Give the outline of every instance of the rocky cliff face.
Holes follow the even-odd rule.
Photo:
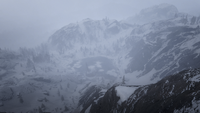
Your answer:
[[[200,21],[200,17],[191,16],[176,12],[176,8],[170,5],[162,4],[162,5],[140,11],[146,14],[149,10],[153,14],[161,8],[165,13],[174,12],[173,14],[174,16],[160,20],[156,20],[152,22],[140,25],[135,25],[125,24],[123,21],[119,22],[115,20],[104,19],[102,20],[96,20],[87,19],[75,24],[71,24],[64,27],[59,30],[53,35],[50,37],[49,42],[50,46],[55,49],[61,54],[73,57],[73,60],[89,58],[101,58],[98,56],[102,56],[108,58],[113,62],[117,69],[113,69],[116,71],[115,76],[118,74],[126,74],[128,79],[130,83],[134,82],[132,75],[136,78],[143,76],[149,76],[149,80],[158,80],[168,75],[185,69],[194,68],[198,68],[200,65],[196,63],[200,59],[199,54],[200,47],[199,45],[200,27],[199,29]]]
[[[155,13],[157,19],[149,21],[142,21],[145,23],[132,24],[122,21],[105,19],[99,20],[86,19],[76,23],[65,26],[53,34],[49,39],[47,43],[31,49],[22,48],[17,52],[6,50],[0,50],[0,111],[13,112],[80,112],[102,113],[117,112],[172,112],[193,111],[198,112],[199,100],[199,79],[198,75],[199,71],[200,51],[200,17],[192,16],[177,12],[177,10],[173,5],[163,4],[162,5],[147,9],[141,11],[141,18],[146,18]],[[116,83],[122,82],[126,84],[121,85]],[[11,110],[9,106],[13,106]]]
[[[200,108],[200,73],[200,69],[189,69],[191,70],[186,70],[176,74],[168,76],[164,78],[158,82],[154,84],[142,86],[117,85],[112,87],[105,93],[103,97],[99,99],[96,103],[87,100],[87,104],[90,105],[90,111],[87,113],[103,113],[101,112],[110,113],[147,113],[145,112],[152,113],[173,113],[171,112],[178,113],[187,112],[194,113],[199,112]],[[128,98],[121,103],[119,102],[123,100],[123,99],[125,95],[128,91],[127,89],[127,92],[121,92],[124,90],[119,90],[119,87],[129,88],[130,90],[130,87],[135,88],[131,94],[131,95],[127,97]],[[89,98],[93,98],[92,96]]]
[[[119,46],[123,44],[119,44],[120,39],[130,34],[131,30],[133,29],[133,25],[122,23],[116,20],[110,20],[106,18],[102,20],[83,19],[85,20],[82,21],[74,24],[70,24],[66,26],[65,26],[53,34],[49,39],[49,43],[59,51],[61,52],[72,51],[83,51],[83,49],[90,49],[90,51],[94,53],[92,54],[105,55],[110,55],[107,53],[112,52],[109,54],[113,54],[117,51],[113,49],[117,48],[114,45]],[[101,53],[97,53],[94,51],[97,51]]]
[[[169,20],[169,21],[156,22],[149,25],[152,27],[150,28],[148,33],[138,33],[141,34],[143,39],[137,42],[133,42],[133,46],[132,49],[128,55],[132,58],[126,70],[126,72],[142,71],[141,72],[138,76],[142,76],[152,71],[156,71],[157,72],[153,75],[152,79],[157,76],[165,76],[180,71],[184,69],[194,68],[198,68],[200,66],[196,63],[200,59],[199,54],[199,52],[198,52],[200,48],[199,44],[200,30],[199,26],[178,26],[173,24],[176,24]],[[133,36],[134,38],[137,33],[133,32],[132,38]],[[144,24],[141,29],[145,29],[145,25]]]

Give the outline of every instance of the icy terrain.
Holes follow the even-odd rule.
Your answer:
[[[200,67],[200,27],[200,17],[191,16],[183,13],[179,13],[176,7],[168,4],[163,4],[142,10],[139,15],[133,18],[131,17],[125,21],[111,20],[107,18],[100,20],[85,19],[80,22],[69,24],[56,31],[49,39],[46,43],[34,48],[20,48],[19,51],[0,50],[0,111],[9,112],[50,112],[55,113],[60,112],[73,113],[79,113],[90,112],[95,113],[97,109],[100,112],[104,108],[110,112],[131,112],[135,109],[134,106],[138,106],[138,112],[143,110],[139,108],[141,104],[150,105],[160,100],[186,92],[191,90],[194,94],[188,100],[183,102],[191,103],[193,107],[186,104],[176,107],[173,112],[191,111],[195,112],[194,108],[198,108],[199,104],[199,96],[198,98],[199,88],[195,89],[196,93],[191,89],[198,85],[200,79],[198,74],[194,75],[189,72],[192,76],[181,74],[180,79],[184,85],[181,90],[175,84],[180,82],[174,81],[169,81],[174,77],[165,80],[168,75],[176,74],[184,70],[191,70]],[[153,100],[154,91],[160,92],[157,100]],[[139,101],[144,95],[146,104]],[[150,94],[152,97],[145,97],[146,94]],[[155,12],[159,9],[164,9],[160,12]],[[138,17],[141,22],[135,21]],[[105,106],[108,102],[110,106]],[[159,83],[162,85],[157,86]]]

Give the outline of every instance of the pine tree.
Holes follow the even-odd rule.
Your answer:
[[[67,85],[68,89],[70,86],[69,82]]]
[[[125,84],[125,76],[123,76],[122,80],[122,84]]]

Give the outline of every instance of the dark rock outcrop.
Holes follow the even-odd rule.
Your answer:
[[[88,104],[92,104],[90,109],[90,113],[157,113],[188,112],[199,112],[200,108],[198,107],[200,102],[200,68],[196,69],[185,70],[173,75],[168,76],[164,78],[155,84],[147,85],[145,86],[141,86],[137,89],[135,91],[129,98],[120,105],[118,102],[120,98],[116,94],[116,90],[114,89],[118,86],[115,86],[111,87],[105,94],[105,95],[96,102],[91,102],[93,101],[88,102]],[[89,98],[93,98],[91,95]],[[130,87],[132,86],[128,86],[126,87]]]

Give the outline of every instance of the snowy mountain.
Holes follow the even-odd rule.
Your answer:
[[[176,12],[171,18],[162,20],[155,21],[141,25],[137,25],[125,24],[123,21],[119,22],[115,20],[104,19],[102,20],[95,20],[87,19],[75,24],[71,24],[64,27],[59,30],[54,34],[50,37],[49,42],[50,47],[57,51],[64,56],[68,56],[68,58],[72,58],[76,62],[80,62],[79,68],[81,69],[75,71],[78,72],[81,70],[81,73],[87,73],[88,67],[96,67],[96,71],[94,75],[98,75],[97,72],[101,71],[106,69],[97,68],[96,63],[103,63],[102,58],[110,60],[111,64],[106,65],[113,65],[114,75],[119,80],[124,74],[129,79],[128,84],[140,84],[137,78],[139,77],[144,81],[142,75],[146,81],[152,80],[152,82],[156,82],[165,76],[190,68],[198,68],[200,64],[193,64],[199,60],[199,34],[200,30],[199,26],[200,22],[200,17],[191,16]],[[154,13],[160,8],[165,8],[162,10],[168,11],[175,10],[174,6],[165,4],[164,4],[151,8]],[[89,60],[86,59],[96,59],[93,63],[88,65]],[[104,73],[99,73],[105,75],[109,70],[103,74]]]
[[[65,52],[69,52],[80,51],[85,57],[90,56],[104,55],[109,56],[113,56],[113,54],[117,52],[116,48],[118,47],[125,46],[124,42],[120,42],[121,40],[124,41],[123,38],[129,35],[133,29],[133,25],[123,23],[119,22],[116,20],[110,20],[106,18],[102,20],[97,20],[85,19],[82,21],[75,24],[70,24],[66,26],[65,26],[53,34],[49,39],[49,43],[59,51],[62,53]],[[87,53],[87,49],[90,52],[92,53]]]
[[[189,19],[187,24],[182,24],[181,21],[183,18],[180,17],[172,19],[161,21],[154,22],[150,24],[146,24],[141,26],[136,30],[132,31],[131,37],[139,37],[142,39],[137,42],[133,42],[132,45],[134,45],[128,55],[128,56],[132,58],[128,65],[127,69],[126,70],[127,73],[137,72],[138,76],[144,76],[149,73],[154,76],[150,79],[153,79],[158,76],[162,77],[168,75],[169,75],[182,70],[192,68],[198,68],[200,65],[196,63],[200,60],[199,53],[199,47],[200,49],[199,40],[200,34],[199,21],[194,23],[199,23],[195,25],[190,24],[192,23],[190,19]]]
[[[140,11],[140,13],[134,16],[130,17],[123,21],[126,23],[135,24],[143,25],[141,24],[144,24],[154,22],[156,21],[169,19],[174,17],[175,14],[179,13],[177,8],[173,5],[165,3],[158,5],[144,9]]]
[[[100,92],[102,91],[100,90],[95,90],[100,94],[102,95],[95,94],[91,96],[88,95],[92,94],[87,92],[84,95],[90,98],[86,100],[93,100],[91,101],[85,101],[84,105],[88,105],[80,112],[82,113],[86,112],[87,109],[89,113],[147,113],[145,112],[152,113],[181,113],[185,112],[194,113],[198,113],[200,109],[200,74],[200,70],[199,68],[197,69],[192,69],[183,71],[174,75],[168,76],[164,78],[160,81],[154,84],[148,85],[136,86],[132,85],[122,85],[124,84],[114,86],[112,87],[106,92],[102,94]]]
[[[165,110],[177,112],[188,111],[194,112],[198,110],[199,102],[198,91],[199,93],[199,79],[200,43],[200,18],[179,12],[175,6],[167,4],[163,4],[142,10],[139,15],[126,19],[129,21],[124,21],[111,20],[107,18],[100,20],[84,19],[83,21],[67,25],[55,32],[46,43],[34,48],[29,49],[21,47],[19,51],[0,50],[0,112],[34,112],[32,113],[45,112],[87,113],[104,112],[106,113],[111,112],[147,112],[145,110],[151,110],[157,112],[165,111]],[[172,107],[172,103],[178,102],[175,97],[181,101]],[[158,110],[156,105],[163,105]],[[188,96],[188,99],[182,100],[184,96]],[[141,109],[145,107],[150,109]],[[135,21],[140,20],[140,22]]]

